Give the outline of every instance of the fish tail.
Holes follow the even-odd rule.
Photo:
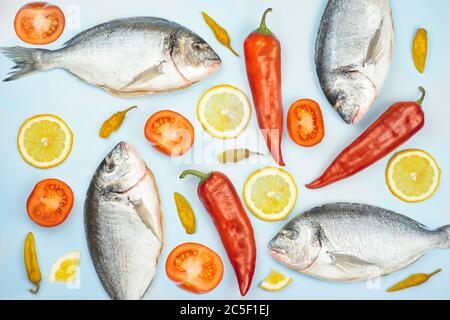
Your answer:
[[[15,64],[8,76],[4,81],[12,81],[31,74],[37,71],[42,70],[45,65],[43,59],[45,55],[50,50],[42,49],[34,49],[21,47],[15,46],[17,47],[6,47],[0,48],[0,50],[4,55],[12,60]]]
[[[448,226],[444,226],[438,229],[437,232],[442,233],[444,238],[442,243],[442,247],[445,248],[450,248],[450,225],[446,225]]]

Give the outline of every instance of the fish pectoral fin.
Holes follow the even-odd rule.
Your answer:
[[[137,85],[153,79],[163,74],[163,69],[162,71],[163,65],[167,62],[163,60],[146,70],[138,74],[138,75],[134,77],[132,81],[123,87],[122,86],[122,90],[126,90],[135,85]]]
[[[384,39],[383,32],[383,27],[385,19],[383,19],[380,23],[380,24],[375,33],[371,39],[365,56],[363,65],[365,66],[370,64],[374,64],[384,52],[383,43]]]
[[[363,260],[355,256],[336,252],[327,252],[329,261],[329,263],[334,265],[339,268],[344,270],[353,269],[357,269],[363,267],[363,268],[372,266],[373,264],[369,262]]]
[[[150,215],[147,208],[142,201],[133,201],[129,199],[130,202],[133,206],[138,216],[143,223],[152,233],[161,243],[161,236],[159,231],[158,233],[149,217]]]

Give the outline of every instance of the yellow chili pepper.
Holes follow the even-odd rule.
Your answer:
[[[413,57],[414,62],[417,69],[420,73],[423,73],[425,68],[426,61],[427,55],[427,46],[428,48],[427,41],[428,43],[427,36],[427,32],[425,29],[421,28],[417,32],[414,38],[413,43],[412,51]]]
[[[40,287],[41,278],[41,274],[36,254],[35,243],[33,233],[29,232],[25,240],[24,251],[24,260],[29,281],[37,286],[33,289],[29,289],[30,293],[36,294]]]
[[[123,122],[127,113],[131,110],[137,108],[137,106],[133,106],[125,110],[118,112],[114,114],[104,122],[100,130],[99,135],[102,138],[108,138],[112,133],[113,132],[119,129]]]
[[[231,41],[227,31],[222,27],[212,18],[206,13],[202,11],[202,15],[205,21],[214,33],[217,40],[223,45],[229,49],[232,53],[238,57],[239,57],[239,55],[231,46]]]
[[[254,152],[247,149],[231,149],[233,150],[228,150],[223,152],[218,155],[218,161],[222,163],[234,162],[235,163],[239,162],[248,158],[253,155],[256,155],[263,156],[263,154],[258,152]]]
[[[174,197],[179,217],[182,224],[188,234],[193,234],[195,231],[196,225],[196,221],[194,213],[192,208],[188,201],[180,194],[175,192]]]
[[[442,269],[439,269],[430,274],[426,274],[422,273],[414,274],[396,284],[388,289],[387,288],[387,292],[392,292],[401,290],[416,286],[418,286],[426,282],[433,276],[442,271]]]

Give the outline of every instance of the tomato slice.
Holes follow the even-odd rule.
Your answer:
[[[192,146],[194,142],[194,129],[191,123],[185,117],[178,113],[170,110],[163,110],[152,115],[147,121],[145,127],[145,136],[157,149],[166,154],[173,157],[176,156],[180,156],[187,152]]]
[[[301,99],[293,103],[288,113],[287,125],[289,134],[292,140],[300,146],[309,147],[316,145],[322,141],[325,132],[322,114],[319,104],[313,100],[307,99]]]
[[[64,31],[65,25],[65,18],[63,12],[58,6],[43,2],[34,2],[24,5],[17,13],[14,22],[14,26],[17,36],[22,40],[30,44],[37,44],[39,45],[52,43],[58,39]]]
[[[166,272],[168,277],[180,287],[188,291],[196,293],[206,293],[211,291],[219,285],[222,279],[224,270],[223,262],[219,255],[209,248],[201,244],[189,242],[190,243],[184,243],[176,247],[169,255],[166,261]]]
[[[59,225],[64,222],[72,210],[74,202],[74,197],[73,192],[67,184],[57,179],[47,179],[39,182],[32,191],[27,202],[27,211],[30,218],[36,223],[44,227],[53,227]]]

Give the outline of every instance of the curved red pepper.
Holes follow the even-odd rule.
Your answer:
[[[283,124],[283,114],[281,88],[281,46],[279,41],[266,26],[265,19],[268,12],[273,10],[268,8],[264,13],[259,29],[251,33],[246,39],[244,43],[244,50],[247,73],[257,115],[259,126],[262,131],[269,150],[273,158],[279,165],[284,166],[281,149],[281,143]]]
[[[424,88],[420,88],[422,95],[418,101],[400,102],[393,105],[386,111],[365,131],[351,144],[344,150],[338,156],[320,177],[305,187],[312,189],[321,188],[355,174],[371,165],[386,156],[410,138],[416,133],[424,127],[424,114],[421,107],[425,94]]]
[[[223,173],[217,172],[213,172],[207,174],[193,170],[186,170],[180,176],[181,179],[190,174],[196,176],[201,179],[198,189],[198,194],[201,201],[213,220],[234,270],[238,281],[241,295],[244,297],[250,288],[255,269],[256,257],[256,244],[253,229],[250,220],[247,215],[241,202],[238,194],[232,183]]]

